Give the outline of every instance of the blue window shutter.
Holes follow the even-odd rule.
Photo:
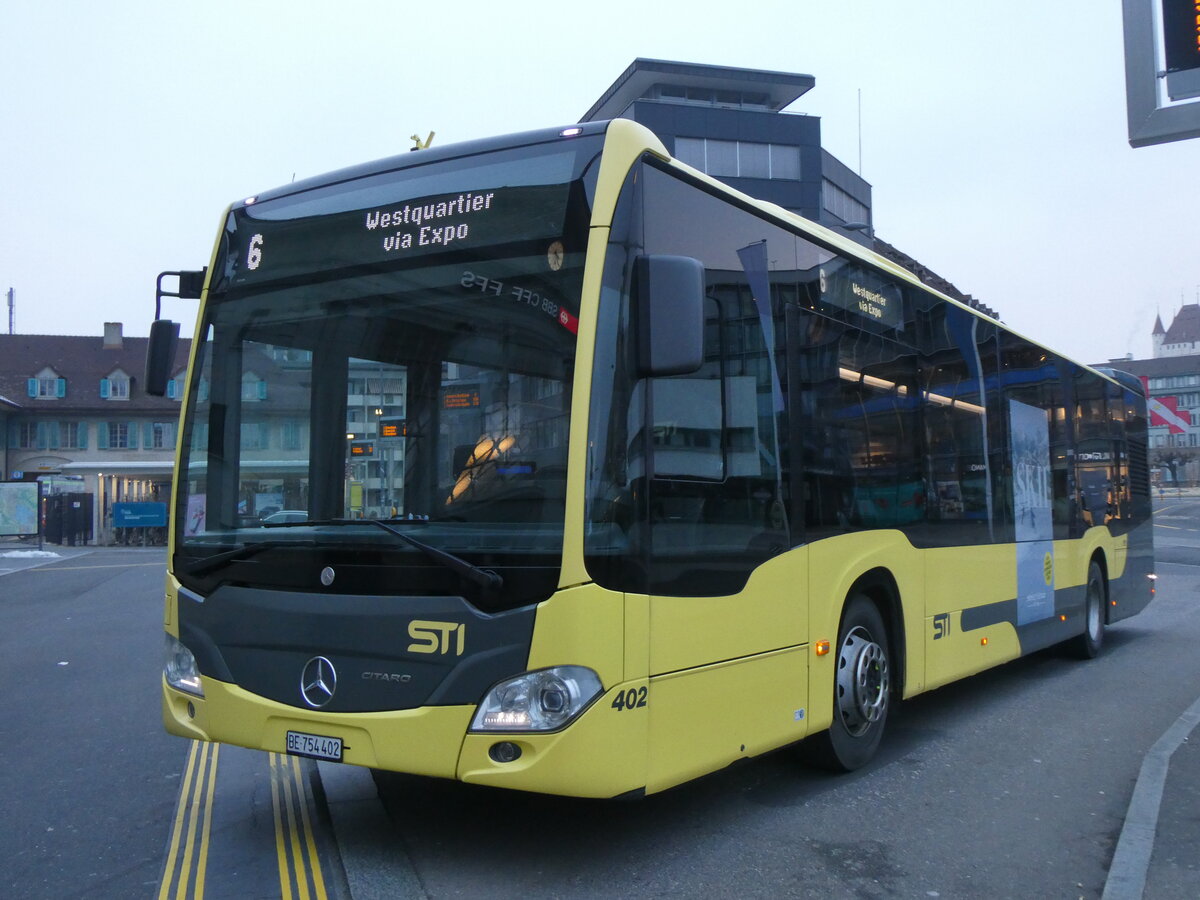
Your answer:
[[[78,428],[78,449],[87,449],[88,445],[88,439],[87,441],[88,432],[90,425],[86,422],[80,422]]]
[[[61,377],[56,380],[56,397],[61,398],[65,398],[66,394],[66,379]]]
[[[49,449],[58,450],[61,446],[61,432],[60,423],[56,422],[49,422],[48,427]]]
[[[43,450],[48,449],[48,423],[39,421],[36,425],[36,449]]]
[[[267,400],[267,384],[265,380],[257,382],[258,400]]]
[[[139,447],[138,435],[141,430],[139,421],[129,421],[128,428],[128,448],[135,450]]]
[[[38,378],[29,378],[27,381],[27,392],[29,397],[38,397]]]
[[[97,449],[108,449],[108,422],[99,422],[97,428]]]
[[[110,395],[110,381],[106,378],[102,378],[100,381],[100,397],[103,399],[107,399]]]
[[[175,399],[176,395],[176,385],[177,383],[175,379],[170,379],[167,384],[166,396],[170,399]]]

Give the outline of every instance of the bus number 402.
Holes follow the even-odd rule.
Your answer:
[[[620,711],[646,707],[648,690],[646,686],[639,688],[632,688],[625,691],[621,691],[616,694],[611,704],[612,708]]]

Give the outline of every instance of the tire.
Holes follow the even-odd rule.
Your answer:
[[[839,629],[833,702],[833,720],[829,730],[813,738],[809,756],[813,762],[832,771],[848,772],[862,767],[874,757],[883,735],[891,701],[891,680],[888,632],[878,608],[867,596],[859,594],[850,598]]]
[[[1069,648],[1073,655],[1081,659],[1092,659],[1099,655],[1103,646],[1107,597],[1107,586],[1100,565],[1094,560],[1089,564],[1084,612],[1085,624],[1084,632],[1069,642]]]

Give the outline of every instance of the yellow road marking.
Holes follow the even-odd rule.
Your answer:
[[[168,855],[158,895],[159,900],[168,900],[173,885],[176,900],[189,897],[202,898],[204,890],[219,746],[205,742],[192,741],[171,836]],[[196,853],[198,827],[200,828],[199,853]],[[195,884],[192,884],[193,866],[195,871]]]
[[[315,842],[314,832],[309,817],[308,804],[302,800],[300,804],[300,809],[306,841],[307,852],[313,874],[315,887],[318,900],[326,900],[326,896],[320,864]],[[295,780],[298,785],[302,785],[302,778],[298,759],[291,757],[291,761]]]
[[[328,900],[308,810],[303,777],[298,759],[271,752],[272,797],[274,810],[277,861],[282,900],[291,900],[293,884],[300,900],[310,900],[310,878],[313,896],[319,900]]]
[[[182,781],[162,878],[157,896],[159,900],[184,900],[204,897],[215,798],[219,744],[193,740],[190,747]],[[277,867],[282,900],[328,900],[318,853],[313,823],[308,810],[308,796],[304,776],[297,758],[271,752],[269,756]]]
[[[271,786],[274,816],[274,824],[276,843],[277,861],[282,900],[291,900],[291,879],[283,832],[283,825],[280,810],[280,794],[281,788],[280,779],[276,777],[275,754],[271,753]]]
[[[159,900],[165,900],[169,895],[169,886],[173,880],[178,852],[179,839],[182,833],[182,822],[186,808],[182,799],[190,794],[190,787],[194,771],[194,763],[198,750],[198,742],[192,740],[186,765],[184,781],[181,786],[180,799],[178,803],[169,846],[168,858],[165,865],[163,877],[158,895]]]
[[[212,770],[213,776],[209,779],[205,805],[204,820],[200,850],[200,865],[197,872],[195,897],[203,897],[211,829],[212,811],[216,785],[216,776],[217,756],[221,745],[217,744],[212,747]]]

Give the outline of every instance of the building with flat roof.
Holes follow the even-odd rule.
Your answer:
[[[867,243],[871,224],[871,185],[821,146],[821,117],[785,112],[788,107],[815,86],[815,78],[810,75],[639,58],[633,62],[579,120],[585,122],[623,117],[639,122],[655,133],[674,157],[748,194],[769,201]],[[846,224],[864,226],[847,230]]]
[[[637,58],[581,117],[581,123],[627,117],[651,129],[675,158],[749,195],[776,204],[864,244],[914,273],[926,284],[997,319],[999,315],[903,251],[879,239],[874,235],[871,184],[821,146],[821,117],[789,111],[789,107],[816,85],[813,75]]]

